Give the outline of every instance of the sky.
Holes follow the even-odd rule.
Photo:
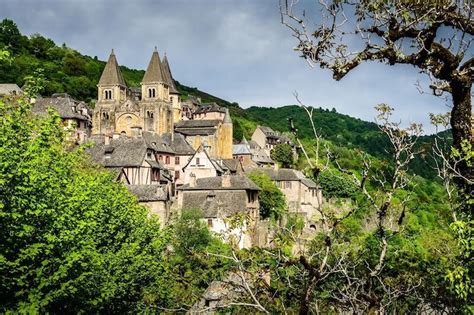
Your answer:
[[[297,92],[301,100],[308,105],[330,109],[369,121],[374,121],[375,113],[374,106],[385,102],[396,109],[394,116],[406,125],[413,122],[423,123],[425,132],[434,132],[429,125],[428,113],[443,113],[449,110],[444,101],[427,94],[420,94],[415,85],[418,79],[427,87],[427,78],[411,66],[389,66],[377,63],[367,63],[360,66],[340,81],[334,81],[329,71],[310,67],[293,49],[296,43],[289,30],[280,23],[278,0],[186,0],[93,0],[1,0],[0,5],[0,18],[14,19],[22,33],[29,35],[37,33],[52,39],[59,45],[63,43],[80,52],[106,61],[112,47],[120,64],[131,68],[145,69],[156,45],[162,57],[166,51],[174,78],[183,84],[194,87],[227,100],[239,103],[241,107],[260,106],[275,107],[296,103],[293,93]]]

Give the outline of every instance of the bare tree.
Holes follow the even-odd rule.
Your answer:
[[[316,27],[310,26],[307,11],[297,12],[299,0],[280,0],[281,22],[291,30],[298,43],[295,49],[311,66],[318,65],[322,68],[331,70],[335,80],[340,80],[360,64],[367,61],[379,61],[389,65],[402,64],[412,65],[430,77],[433,94],[437,96],[447,93],[451,95],[452,106],[450,122],[452,129],[454,147],[460,151],[464,142],[473,143],[472,130],[472,116],[471,93],[474,74],[474,59],[471,45],[474,35],[473,0],[444,0],[422,1],[400,0],[319,0],[320,10]],[[464,160],[456,165],[456,170],[461,176],[456,179],[469,196],[473,190],[474,171]]]

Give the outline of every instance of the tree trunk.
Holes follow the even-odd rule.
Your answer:
[[[451,113],[451,123],[453,139],[453,146],[461,152],[461,144],[465,139],[469,140],[474,149],[474,139],[472,125],[472,112],[471,95],[472,81],[460,80],[451,82],[450,86],[451,86],[453,101],[453,107]],[[458,167],[460,174],[471,182],[474,180],[474,174],[473,167],[471,167],[464,162],[461,162]],[[473,192],[473,185],[462,179],[458,179],[457,183],[462,190],[469,196],[472,196]]]

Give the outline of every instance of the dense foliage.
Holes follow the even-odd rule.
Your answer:
[[[140,288],[153,280],[158,268],[156,259],[164,247],[156,218],[148,218],[146,209],[138,205],[134,197],[108,173],[90,165],[81,150],[67,151],[63,144],[65,135],[58,116],[53,113],[48,119],[32,118],[28,104],[24,99],[0,100],[0,195],[2,202],[0,206],[0,285],[1,307],[3,311],[16,309],[26,312],[76,312],[80,310],[98,311],[105,309],[116,312],[133,308],[140,299]]]
[[[271,218],[277,220],[282,218],[286,211],[286,203],[285,198],[283,194],[278,188],[268,175],[262,172],[256,171],[251,172],[247,176],[262,190],[259,192],[260,214],[261,218]]]
[[[271,149],[270,155],[273,160],[278,163],[281,167],[288,168],[292,167],[293,163],[293,152],[292,147],[288,144],[284,143],[276,145],[272,150]]]

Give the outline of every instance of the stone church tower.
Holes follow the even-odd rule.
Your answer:
[[[166,57],[163,65],[155,48],[145,74],[141,83],[141,96],[127,87],[122,75],[113,50],[108,60],[98,84],[98,99],[93,116],[93,134],[110,134],[119,133],[134,136],[143,131],[150,131],[160,134],[169,133],[173,131],[176,108],[180,109],[179,96],[173,81]]]

